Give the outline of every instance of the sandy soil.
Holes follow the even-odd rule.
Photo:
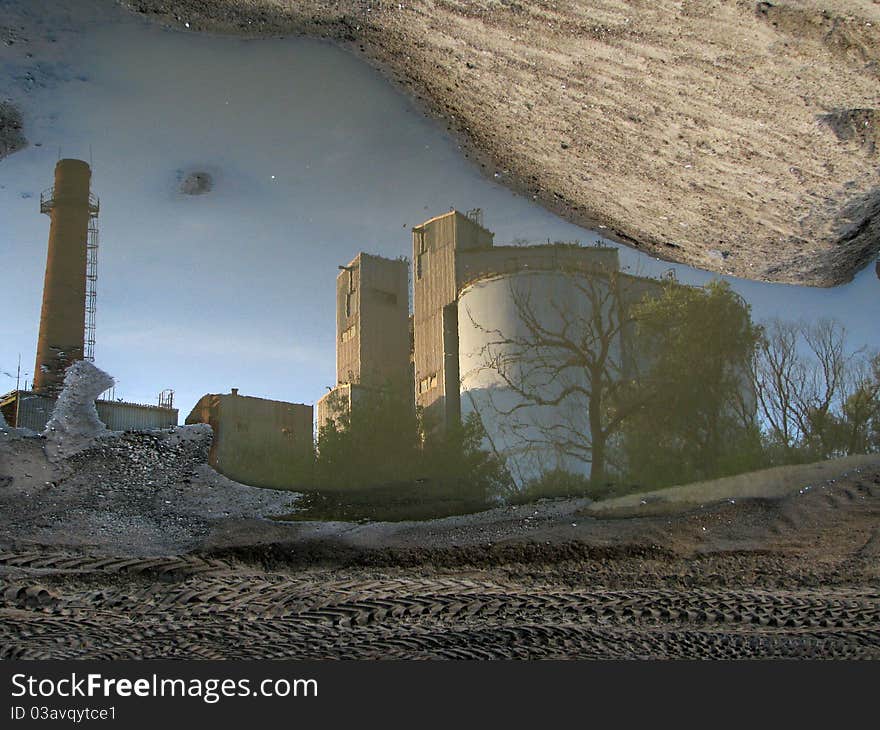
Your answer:
[[[816,463],[780,466],[732,476],[611,498],[591,503],[586,509],[590,515],[598,517],[625,517],[668,514],[731,500],[754,499],[781,499],[803,494],[817,484],[832,483],[843,474],[848,475],[864,467],[871,468],[877,464],[879,458],[875,455],[856,455]]]
[[[845,282],[880,250],[880,4],[867,0],[754,2],[742,0],[600,0],[596,2],[485,0],[406,3],[356,0],[216,0],[123,0],[124,5],[179,28],[252,35],[306,34],[335,39],[364,54],[463,138],[487,173],[565,216],[664,258],[747,278],[824,286]]]
[[[545,501],[434,521],[366,524],[269,521],[266,516],[288,512],[297,495],[245,487],[221,478],[204,464],[208,446],[203,434],[177,431],[103,438],[93,448],[62,460],[47,458],[42,438],[0,437],[0,658],[154,657],[395,658],[880,657],[880,461],[828,465],[814,482],[815,468],[804,470],[804,484],[767,498],[725,499],[682,511],[673,508],[623,520],[592,516],[589,499]]]

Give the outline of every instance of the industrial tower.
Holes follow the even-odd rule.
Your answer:
[[[92,360],[94,356],[95,298],[98,235],[97,220],[100,201],[90,193],[91,170],[86,162],[74,159],[60,159],[56,165],[54,187],[41,194],[40,210],[51,218],[39,333],[32,390],[43,395],[56,395],[62,386],[65,370],[74,362],[84,359]]]
[[[410,358],[408,277],[408,263],[403,259],[393,260],[360,252],[347,266],[340,266],[336,284],[337,296],[336,321],[337,337],[336,344],[337,384],[317,402],[318,430],[339,416],[341,410],[349,410],[365,389],[379,390],[389,387],[407,392],[412,389],[412,374]]]

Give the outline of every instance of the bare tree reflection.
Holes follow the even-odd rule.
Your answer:
[[[756,388],[762,417],[767,426],[766,438],[769,457],[776,462],[800,461],[876,451],[880,446],[878,435],[880,423],[880,356],[862,351],[846,352],[846,329],[834,320],[823,320],[810,324],[774,320],[767,324],[756,362]]]

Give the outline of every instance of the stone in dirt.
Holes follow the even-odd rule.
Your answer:
[[[845,142],[853,141],[861,145],[868,154],[873,154],[880,143],[880,110],[872,108],[853,108],[851,109],[836,109],[828,113],[819,115],[818,119],[829,127],[840,141]]]

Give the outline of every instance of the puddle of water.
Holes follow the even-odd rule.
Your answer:
[[[457,515],[471,514],[489,509],[493,506],[482,501],[457,498],[443,498],[423,494],[427,490],[407,484],[390,486],[352,494],[343,495],[312,492],[303,494],[296,502],[297,511],[274,519],[282,521],[336,521],[362,523],[381,521],[386,522],[423,521]]]
[[[32,367],[49,221],[38,214],[40,191],[49,186],[57,155],[93,160],[93,190],[101,199],[96,362],[119,379],[116,396],[152,403],[161,389],[173,386],[183,416],[202,394],[237,387],[245,394],[313,404],[334,381],[336,268],[362,250],[390,257],[411,254],[410,227],[450,209],[482,208],[497,243],[563,241],[597,242],[600,236],[562,220],[482,175],[435,122],[427,119],[377,73],[355,57],[331,45],[308,39],[244,40],[163,30],[101,2],[83,3],[74,19],[64,3],[10,2],[9,15],[20,39],[0,51],[0,94],[21,104],[31,147],[0,162],[0,264],[8,273],[4,294],[4,336],[0,342],[0,370],[12,375],[19,352],[26,372]],[[845,286],[824,290],[729,279],[731,286],[750,304],[755,322],[778,316],[813,321],[828,316],[847,328],[850,347],[880,348],[877,308],[880,285],[871,266]],[[623,246],[622,268],[646,277],[674,270],[680,282],[701,285],[717,277],[706,272],[662,262]],[[200,195],[181,194],[180,181],[195,172],[210,176],[211,190]]]

